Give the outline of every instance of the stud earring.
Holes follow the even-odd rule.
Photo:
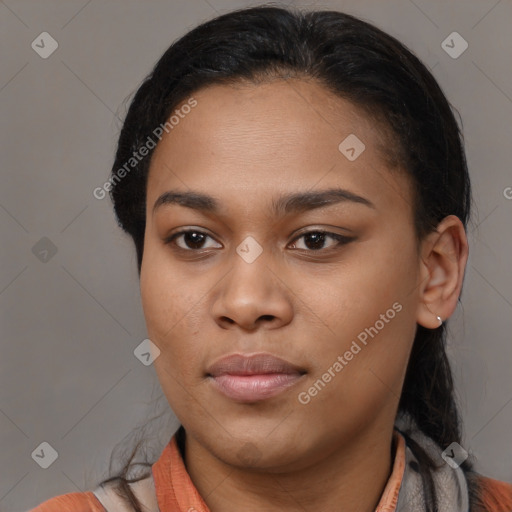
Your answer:
[[[439,326],[441,326],[443,322],[441,317],[439,316],[437,316],[437,318],[439,322]]]

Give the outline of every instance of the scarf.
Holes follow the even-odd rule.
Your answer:
[[[442,456],[442,449],[430,438],[420,431],[412,418],[408,415],[400,415],[395,422],[395,427],[406,439],[405,467],[396,507],[394,512],[426,512],[425,495],[425,487],[418,471],[419,464],[418,460],[408,445],[408,437],[420,445],[440,468],[432,472],[433,481],[438,503],[437,511],[446,512],[469,512],[469,499],[468,488],[465,476],[461,468],[452,461],[452,465],[448,464]],[[150,512],[159,512],[152,473],[148,478],[130,484],[131,489],[142,504]],[[95,495],[107,512],[132,512],[128,505],[113,492],[112,488],[100,486],[93,491]]]
[[[403,415],[397,418],[395,425],[399,432],[411,438],[423,448],[439,468],[432,472],[434,486],[438,502],[437,510],[449,512],[469,512],[469,496],[467,482],[462,469],[452,461],[451,466],[442,456],[443,450],[429,437],[424,434],[409,415]],[[396,512],[426,512],[425,493],[424,485],[420,474],[417,470],[419,463],[406,441],[406,460],[404,474],[398,497]]]

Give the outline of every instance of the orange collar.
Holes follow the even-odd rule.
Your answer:
[[[174,434],[170,441],[165,447],[160,457],[152,466],[152,471],[160,512],[210,512],[206,504],[199,494],[186,469],[177,444],[176,436]],[[399,492],[405,468],[405,440],[401,434],[395,430],[394,435],[396,448],[392,473],[387,483],[375,512],[395,512]]]

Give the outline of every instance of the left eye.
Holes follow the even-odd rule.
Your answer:
[[[351,241],[351,238],[340,235],[339,234],[322,231],[309,231],[311,232],[304,233],[294,240],[299,240],[304,238],[305,249],[307,250],[316,251],[320,250],[325,249],[324,245],[327,238],[336,241],[330,248],[345,244]],[[296,248],[303,249],[300,247],[294,247]],[[294,245],[298,245],[295,242]]]

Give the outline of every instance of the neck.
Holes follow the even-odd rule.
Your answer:
[[[231,512],[264,510],[270,512],[317,510],[329,510],[359,512],[374,512],[391,473],[394,453],[393,427],[384,431],[380,428],[363,431],[357,438],[339,446],[319,461],[296,471],[291,470],[284,472],[261,472],[235,467],[225,463],[210,453],[195,439],[187,433],[185,447],[185,464],[192,481],[211,512]]]

